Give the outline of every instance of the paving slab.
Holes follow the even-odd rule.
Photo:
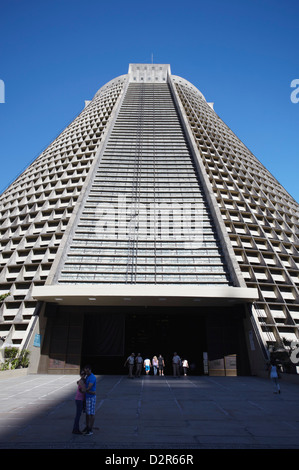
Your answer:
[[[281,382],[281,395],[274,394],[271,382],[266,379],[255,377],[219,377],[193,376],[176,379],[172,377],[143,376],[139,379],[129,380],[126,376],[112,375],[97,375],[97,400],[94,432],[92,436],[74,435],[72,429],[75,413],[76,376],[64,375],[28,375],[0,380],[0,449],[154,449],[194,449],[299,449],[299,392],[297,384]],[[85,414],[81,418],[81,429],[85,424]]]

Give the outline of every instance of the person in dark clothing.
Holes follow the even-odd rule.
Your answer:
[[[180,377],[181,357],[180,359],[180,357],[175,351],[172,359],[173,369],[173,376],[176,377]]]
[[[158,364],[159,374],[160,376],[164,376],[164,370],[165,364],[164,359],[161,354],[158,357]]]
[[[124,364],[124,366],[128,365],[128,371],[129,369],[128,377],[133,379],[133,370],[135,362],[135,355],[136,354],[132,353],[131,354],[126,360]]]
[[[139,378],[141,375],[143,362],[143,358],[142,358],[140,353],[138,353],[135,360],[136,366],[136,370],[135,374],[136,378]]]

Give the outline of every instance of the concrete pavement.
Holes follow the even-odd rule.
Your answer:
[[[72,429],[75,413],[75,396],[77,376],[61,375],[29,375],[22,377],[18,377],[0,380],[0,449],[182,449],[299,449],[299,390],[298,385],[281,381],[282,394],[274,395],[271,380],[254,377],[217,377],[195,376],[178,378],[146,376],[131,380],[124,376],[111,375],[97,376],[97,402],[94,434],[92,436],[72,435]],[[83,429],[85,418],[83,414],[81,421]]]

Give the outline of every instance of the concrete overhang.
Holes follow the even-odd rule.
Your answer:
[[[239,303],[250,303],[258,299],[258,291],[254,288],[223,286],[167,285],[117,284],[86,285],[59,285],[37,286],[33,287],[32,296],[36,300],[54,303],[61,305],[128,306],[188,306],[213,306],[219,305],[226,306]]]

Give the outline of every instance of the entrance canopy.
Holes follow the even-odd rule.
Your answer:
[[[258,299],[258,291],[254,288],[223,286],[172,285],[112,284],[93,284],[77,285],[59,285],[37,286],[33,288],[32,296],[37,300],[65,305],[124,305],[128,306],[147,305],[172,306],[221,305],[225,306],[238,303],[249,303]]]

